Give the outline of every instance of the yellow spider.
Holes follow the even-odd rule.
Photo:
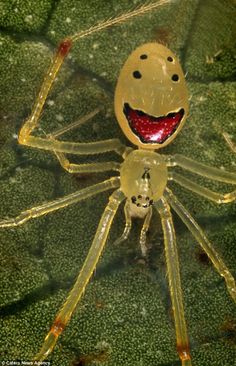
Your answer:
[[[182,366],[191,366],[190,350],[183,305],[178,256],[175,235],[170,207],[175,211],[201,246],[220,275],[224,277],[227,288],[232,299],[236,302],[236,287],[234,279],[224,263],[196,222],[167,186],[168,181],[175,181],[183,187],[217,203],[226,203],[234,201],[236,197],[236,191],[226,194],[217,193],[199,185],[175,172],[175,166],[213,180],[232,184],[236,183],[236,174],[204,165],[188,158],[177,154],[172,156],[162,155],[156,151],[173,141],[182,128],[188,115],[188,93],[182,68],[176,56],[166,47],[157,43],[148,43],[139,47],[131,54],[121,70],[117,83],[115,94],[115,114],[123,132],[136,149],[126,147],[117,139],[113,139],[90,143],[60,141],[55,138],[75,126],[71,125],[44,138],[32,136],[33,132],[37,126],[47,97],[63,62],[74,42],[86,36],[132,17],[151,10],[158,6],[156,2],[142,7],[70,37],[61,42],[45,77],[31,114],[20,130],[18,140],[20,144],[52,151],[55,153],[62,167],[71,173],[99,172],[112,170],[118,171],[120,175],[66,196],[22,212],[15,218],[0,221],[0,228],[18,226],[33,218],[39,217],[107,190],[114,189],[102,216],[89,252],[75,284],[57,315],[40,351],[35,357],[34,361],[43,361],[52,351],[60,335],[69,321],[95,269],[105,244],[114,217],[121,202],[125,200],[125,213],[126,223],[124,231],[118,242],[127,239],[131,226],[132,217],[141,217],[144,221],[140,237],[141,254],[146,257],[146,233],[149,227],[153,209],[157,210],[161,218],[164,235],[165,252],[169,285],[175,324],[177,349]],[[123,163],[112,162],[83,164],[71,164],[64,154],[96,154],[115,150],[123,159]],[[96,111],[86,116],[84,121],[92,117]]]

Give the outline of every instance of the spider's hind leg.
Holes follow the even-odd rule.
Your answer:
[[[120,169],[120,164],[117,162],[98,162],[94,163],[78,164],[70,163],[70,162],[63,153],[54,151],[56,152],[54,152],[59,161],[59,162],[64,169],[70,173],[74,174],[77,173],[92,173],[96,172],[113,171],[119,171]]]
[[[72,174],[77,173],[88,173],[108,171],[119,171],[120,164],[116,162],[111,162],[83,164],[74,164],[69,161],[64,153],[56,151],[54,151],[55,155],[57,158],[61,166],[67,171]],[[79,127],[84,124],[91,119],[101,111],[98,108],[86,115],[80,118],[76,121],[51,133],[47,135],[47,138],[53,141],[57,137],[62,135],[67,132]]]
[[[37,126],[46,100],[59,71],[74,42],[107,28],[124,22],[130,19],[149,12],[158,7],[169,3],[169,0],[164,0],[162,1],[143,5],[131,11],[124,13],[117,17],[109,19],[85,30],[75,34],[65,39],[60,43],[45,77],[37,97],[31,114],[25,122],[20,131],[18,138],[20,144],[47,150],[64,152],[78,154],[93,154],[108,151],[117,151],[121,154],[125,153],[125,148],[121,142],[117,139],[111,139],[106,141],[102,141],[98,143],[89,143],[85,144],[77,143],[72,143],[55,140],[45,139],[31,135]]]
[[[232,141],[231,137],[228,133],[224,132],[222,132],[222,134],[227,144],[233,153],[236,153],[236,144]]]
[[[19,133],[18,140],[20,144],[38,148],[46,150],[53,151],[76,154],[96,154],[111,151],[115,151],[122,155],[126,151],[126,147],[117,139],[111,139],[103,141],[83,143],[77,142],[77,143],[65,141],[60,141],[54,138],[44,138],[32,135],[33,132],[39,124],[41,114],[46,100],[65,58],[69,52],[71,47],[72,47],[73,41],[72,37],[61,42],[53,58],[50,66],[46,74],[43,82],[30,115],[24,123]],[[64,132],[57,133],[58,135]]]
[[[60,136],[65,133],[72,130],[77,128],[84,124],[91,119],[101,111],[99,110],[101,109],[97,108],[96,109],[84,116],[80,118],[74,122],[61,128],[60,128],[53,132],[49,134],[47,134],[47,138],[51,139],[55,139],[56,137]]]

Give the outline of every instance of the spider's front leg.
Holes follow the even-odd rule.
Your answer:
[[[191,361],[188,336],[184,313],[183,299],[182,294],[180,275],[178,255],[176,243],[175,232],[172,217],[169,206],[165,199],[161,198],[155,205],[161,217],[162,224],[164,235],[165,252],[167,267],[167,271],[169,283],[172,305],[174,316],[176,335],[177,345],[177,349],[181,362],[182,366],[190,366],[192,365]]]
[[[150,223],[152,216],[152,208],[150,205],[150,207],[144,221],[143,226],[141,230],[140,237],[140,246],[142,255],[145,259],[147,256],[148,248],[146,242],[146,234],[149,228]]]
[[[47,202],[39,206],[33,207],[27,210],[20,213],[17,217],[13,218],[7,219],[0,221],[0,228],[13,227],[21,225],[33,218],[36,218],[47,214],[54,211],[88,198],[92,196],[110,189],[119,187],[120,182],[118,177],[114,177],[107,180],[89,187],[83,189],[79,191],[75,192],[63,197],[57,199],[53,201]]]
[[[125,219],[126,221],[124,230],[122,234],[114,243],[114,245],[118,245],[122,243],[126,240],[127,240],[128,236],[129,236],[132,225],[132,221],[130,213],[129,203],[128,200],[127,200],[124,207]]]
[[[210,242],[207,238],[202,230],[197,223],[190,214],[169,189],[166,189],[165,196],[171,206],[182,220],[188,228],[189,230],[201,246],[206,253],[216,269],[221,276],[225,279],[226,285],[230,295],[236,304],[236,285],[234,277],[232,275],[217,251],[214,248]]]
[[[56,343],[59,336],[62,332],[69,321],[86,287],[86,286],[94,271],[103,249],[114,217],[120,204],[125,197],[123,193],[118,189],[110,196],[108,205],[106,207],[99,224],[92,244],[86,259],[75,284],[70,293],[63,306],[59,312],[47,336],[39,353],[35,356],[34,361],[43,361],[52,351]]]
[[[224,278],[231,297],[236,303],[236,286],[234,278],[224,263],[220,256],[215,250],[199,226],[189,213],[177,199],[169,189],[166,189],[165,194],[170,204],[177,213],[204,250],[220,275]],[[177,165],[185,169],[207,178],[213,179],[227,183],[236,184],[236,174],[204,165],[193,160],[180,155],[176,155],[169,158],[170,167]],[[169,172],[168,178],[178,183],[182,186],[198,194],[219,204],[233,202],[236,198],[236,190],[229,193],[223,194],[212,191],[209,189],[201,186],[174,172]]]
[[[149,228],[150,223],[152,215],[152,207],[149,207],[148,211],[145,217],[143,225],[141,231],[140,236],[140,240],[139,240],[142,256],[145,258],[147,256],[148,248],[146,244],[146,234]],[[130,207],[130,203],[127,199],[124,209],[125,217],[126,221],[124,230],[122,234],[114,243],[114,245],[118,245],[124,242],[128,237],[129,236],[132,225],[132,220]]]

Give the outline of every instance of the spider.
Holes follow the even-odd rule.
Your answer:
[[[219,273],[225,280],[230,296],[236,302],[236,287],[234,279],[224,263],[196,222],[167,186],[168,181],[174,181],[185,188],[217,203],[226,203],[234,201],[236,197],[236,191],[225,194],[214,192],[197,184],[175,172],[175,166],[213,180],[234,184],[236,180],[236,174],[204,165],[179,154],[172,156],[162,155],[156,151],[172,142],[183,127],[188,115],[188,93],[182,68],[176,56],[166,47],[157,43],[148,43],[139,47],[129,56],[120,73],[115,92],[115,113],[119,124],[126,137],[137,149],[126,147],[117,139],[113,139],[90,143],[82,143],[62,141],[55,138],[74,127],[74,123],[45,137],[36,137],[31,135],[37,126],[47,97],[64,60],[75,41],[100,30],[155,8],[160,3],[152,3],[74,35],[61,42],[43,82],[31,114],[22,126],[18,138],[19,144],[53,151],[62,167],[70,173],[117,171],[121,174],[109,179],[61,198],[21,212],[17,217],[0,221],[0,227],[14,227],[23,224],[29,220],[78,202],[110,189],[114,190],[104,211],[88,254],[74,286],[56,317],[39,353],[35,356],[34,361],[43,361],[53,350],[59,336],[67,325],[95,269],[104,247],[115,215],[121,202],[125,201],[124,209],[126,221],[125,229],[118,242],[124,241],[129,235],[133,217],[140,217],[144,221],[140,236],[141,254],[147,256],[146,236],[154,208],[160,214],[163,230],[167,272],[175,324],[177,349],[182,366],[192,365],[183,304],[178,255],[172,217],[171,208],[176,212],[203,249]],[[114,150],[124,159],[121,164],[114,162],[82,164],[71,164],[65,154],[97,154]],[[84,117],[83,123],[95,115],[97,110]]]

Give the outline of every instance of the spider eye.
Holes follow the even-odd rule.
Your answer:
[[[133,72],[133,77],[137,79],[140,79],[142,77],[141,73],[137,70]]]
[[[170,56],[168,56],[167,59],[169,62],[173,62],[173,58]]]
[[[142,54],[140,57],[140,59],[147,59],[149,57],[145,54]]]
[[[175,82],[177,82],[179,80],[179,76],[177,74],[173,74],[172,76],[172,80]]]
[[[136,202],[136,198],[137,197],[133,196],[131,198],[132,203],[135,203]]]

